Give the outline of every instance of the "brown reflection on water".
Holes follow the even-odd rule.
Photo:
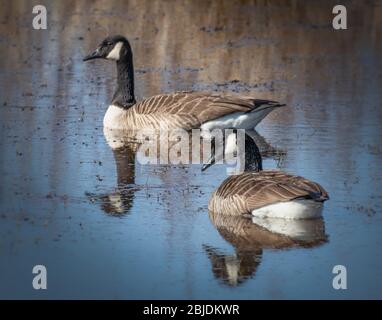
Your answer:
[[[249,217],[231,216],[219,215],[210,211],[209,216],[213,224],[217,229],[219,233],[226,241],[232,245],[235,250],[234,254],[227,254],[218,249],[208,245],[202,245],[211,262],[213,272],[216,278],[231,286],[235,286],[244,282],[255,275],[256,270],[261,262],[263,249],[283,249],[300,247],[307,248],[313,248],[321,245],[327,241],[327,237],[323,219],[283,221],[279,219],[259,219],[254,222]],[[256,223],[265,221],[271,226],[281,224],[281,227],[276,232]]]
[[[6,2],[0,26],[2,52],[7,58],[7,69],[24,71],[33,70],[25,77],[23,93],[36,90],[42,83],[49,83],[49,88],[43,91],[61,90],[56,97],[59,102],[68,102],[65,98],[76,94],[93,92],[106,93],[110,96],[113,86],[109,81],[115,77],[112,63],[84,66],[80,62],[80,58],[109,34],[124,34],[131,41],[136,69],[138,95],[142,97],[162,92],[187,89],[251,92],[263,92],[261,96],[276,98],[289,103],[297,86],[312,90],[349,89],[350,81],[342,81],[345,76],[359,78],[363,72],[360,62],[363,58],[366,43],[377,52],[381,53],[381,21],[380,6],[366,6],[360,2],[352,2],[348,17],[350,31],[334,32],[331,26],[331,8],[335,2],[275,1],[249,1],[240,3],[235,1],[179,1],[139,1],[121,1],[53,1],[47,4],[49,15],[49,30],[37,31],[29,28],[30,12],[30,2],[24,1]],[[5,92],[10,93],[16,89],[10,82],[4,81]],[[79,82],[76,86],[69,83],[74,78]],[[27,99],[33,105],[34,95]],[[81,79],[77,77],[79,71],[82,75]],[[95,74],[102,79],[94,79]],[[81,91],[81,81],[85,85]]]
[[[102,210],[107,214],[114,216],[120,216],[128,213],[133,204],[134,194],[140,188],[135,185],[135,160],[137,145],[133,143],[131,143],[117,149],[113,149],[113,153],[116,167],[117,184],[113,191],[105,194],[98,194],[86,192],[86,194],[89,198],[91,202],[99,203]]]

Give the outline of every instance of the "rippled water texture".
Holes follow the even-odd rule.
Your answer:
[[[334,31],[331,26],[334,1],[153,1],[50,1],[46,4],[48,11],[48,30],[32,30],[32,5],[30,1],[5,1],[0,1],[0,177],[0,298],[221,298],[225,299],[296,298],[382,298],[382,181],[381,177],[382,157],[382,1],[346,1],[348,12],[348,30]],[[276,230],[292,230],[298,237],[293,239],[269,232],[249,220],[223,219],[208,214],[207,205],[211,193],[226,178],[226,166],[216,165],[201,174],[200,165],[141,166],[136,160],[133,145],[113,152],[103,135],[102,120],[115,86],[115,66],[108,61],[82,62],[82,57],[93,49],[107,34],[123,34],[129,38],[134,52],[137,99],[159,93],[186,90],[231,92],[287,102],[288,107],[274,112],[258,126],[258,132],[270,145],[272,150],[264,160],[264,168],[276,168],[307,177],[323,185],[332,198],[324,205],[323,220],[271,226]],[[48,272],[48,291],[32,289],[32,267],[38,264],[46,265]],[[348,276],[348,290],[333,290],[333,265],[346,265]]]

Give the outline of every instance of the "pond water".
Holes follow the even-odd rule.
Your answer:
[[[48,5],[48,30],[33,30],[31,1],[1,1],[0,26],[0,234],[0,298],[32,298],[207,299],[382,298],[382,146],[382,1],[347,1],[348,30],[334,31],[331,26],[334,1],[176,1],[130,1],[49,1]],[[124,34],[130,41],[134,54],[136,93],[138,99],[163,92],[190,90],[243,94],[285,102],[288,106],[272,112],[257,128],[259,135],[277,151],[264,158],[264,168],[276,168],[317,181],[328,191],[330,198],[325,204],[322,220],[291,225],[309,238],[303,246],[266,231],[249,221],[230,219],[223,221],[207,213],[209,196],[227,176],[225,165],[216,165],[202,173],[200,165],[139,165],[132,147],[112,151],[103,134],[102,119],[114,91],[116,74],[114,64],[107,61],[83,63],[81,59],[109,34]],[[48,290],[34,290],[32,268],[39,264],[45,265],[48,273]],[[332,285],[334,265],[343,265],[347,268],[348,290],[334,290]]]

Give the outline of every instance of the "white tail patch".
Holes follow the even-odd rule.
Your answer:
[[[114,47],[107,56],[106,59],[118,61],[120,57],[120,52],[123,45],[123,42],[119,41],[121,42],[116,43]]]
[[[267,217],[270,218],[296,219],[312,219],[317,218],[322,216],[322,210],[323,206],[322,202],[317,202],[313,200],[291,200],[293,201],[280,202],[262,207],[263,208],[256,209],[252,211],[252,215],[256,217],[263,218]]]

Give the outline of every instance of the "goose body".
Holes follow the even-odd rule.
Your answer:
[[[175,92],[177,93],[161,94],[144,100],[127,109],[114,105],[109,106],[104,118],[104,127],[107,128],[123,130],[136,130],[148,128],[159,129],[167,128],[172,129],[181,128],[187,130],[198,128],[205,130],[221,129],[228,127],[248,129],[252,128],[258,124],[269,112],[281,105],[276,102],[255,99],[247,97],[239,97],[196,92]]]
[[[317,218],[321,216],[323,202],[329,198],[326,192],[319,184],[302,177],[278,171],[261,171],[259,172],[245,172],[239,175],[231,176],[224,181],[213,194],[208,207],[211,211],[223,214],[232,215],[243,215],[247,214],[255,217],[264,218],[306,219]]]
[[[132,52],[130,45],[127,39],[121,36],[107,37],[94,52],[84,58],[84,61],[98,58],[102,58],[115,61],[117,65],[117,89],[113,97],[112,102],[105,115],[103,123],[105,128],[122,130],[159,129],[183,129],[188,130],[198,128],[205,130],[232,128],[252,129],[268,114],[276,108],[284,105],[275,101],[258,99],[244,96],[222,95],[200,92],[180,92],[161,94],[136,102],[134,94],[134,74]]]
[[[217,189],[213,194],[210,200],[208,208],[209,210],[218,214],[229,215],[236,215],[240,216],[249,215],[256,218],[312,219],[320,217],[322,213],[323,202],[329,199],[328,195],[324,188],[317,183],[309,180],[303,177],[279,171],[271,170],[262,171],[262,160],[259,150],[251,137],[245,134],[245,171],[241,174],[228,177]],[[227,143],[232,143],[233,140],[228,137]],[[225,149],[232,149],[232,146],[227,145]],[[204,165],[204,170],[212,164]],[[215,161],[213,157],[211,163]]]

